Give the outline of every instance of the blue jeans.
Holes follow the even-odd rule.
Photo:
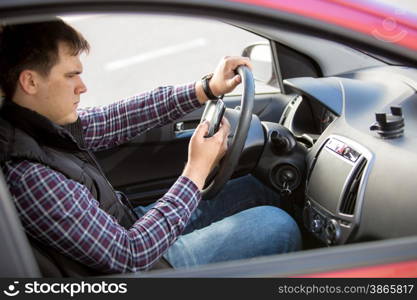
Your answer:
[[[278,207],[280,203],[279,196],[252,176],[248,175],[229,181],[222,190],[215,198],[208,201],[202,200],[193,214],[183,233],[164,255],[165,259],[175,268],[184,267],[189,267],[224,261],[235,260],[295,251],[301,249],[301,238],[297,224],[287,213]],[[154,204],[135,208],[136,213],[141,216],[147,212]]]

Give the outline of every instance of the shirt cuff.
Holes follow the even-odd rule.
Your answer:
[[[201,193],[199,189],[195,183],[189,178],[184,176],[180,176],[174,184],[166,194],[166,196],[180,200],[184,206],[188,207],[189,212],[190,216],[195,209],[198,205],[202,198]]]
[[[193,83],[188,83],[183,85],[179,85],[174,87],[174,92],[177,96],[177,103],[180,107],[180,108],[184,113],[188,113],[193,111],[196,109],[201,107],[202,105],[198,100],[196,92],[196,87],[195,89],[196,82],[191,82]]]

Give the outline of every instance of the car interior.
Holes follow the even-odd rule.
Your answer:
[[[206,276],[285,276],[340,265],[340,256],[346,265],[364,264],[368,261],[390,262],[389,254],[395,252],[398,256],[392,259],[415,257],[416,239],[403,239],[417,235],[415,184],[417,159],[417,69],[413,67],[376,53],[307,32],[294,31],[284,28],[227,19],[226,23],[262,37],[269,42],[249,45],[242,50],[242,55],[250,57],[254,66],[253,71],[243,74],[245,87],[242,95],[226,95],[223,100],[227,108],[225,114],[231,121],[234,133],[230,138],[235,156],[226,156],[216,176],[221,179],[215,188],[220,189],[228,179],[251,174],[282,196],[284,209],[297,221],[303,236],[303,250],[298,253],[204,266],[190,270],[161,270],[122,275],[144,277]],[[189,140],[204,111],[202,107],[172,124],[153,129],[116,148],[95,153],[101,166],[114,188],[123,192],[133,205],[145,205],[153,202],[165,194],[181,173],[186,161]],[[1,172],[0,177],[0,236],[5,241],[2,252],[2,276],[15,276],[76,277],[105,275],[88,268],[26,237]],[[254,93],[252,85],[258,82],[279,87],[279,92]],[[212,197],[210,193],[205,195],[205,201]]]

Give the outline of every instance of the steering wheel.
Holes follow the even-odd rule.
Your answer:
[[[227,152],[219,164],[218,171],[207,187],[202,190],[202,199],[209,200],[216,196],[230,178],[236,167],[247,137],[252,118],[252,115],[254,103],[254,81],[253,76],[248,67],[244,66],[237,67],[237,73],[242,77],[243,92],[241,100],[240,108],[230,109],[226,109],[225,116],[229,121],[231,125],[231,129],[229,137],[229,146]]]

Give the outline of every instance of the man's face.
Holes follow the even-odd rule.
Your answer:
[[[48,77],[41,77],[39,87],[39,93],[37,99],[37,111],[55,123],[61,125],[69,124],[76,121],[78,117],[76,109],[80,100],[80,95],[87,90],[80,76],[82,72],[82,65],[78,55],[74,56],[70,54],[70,50],[66,44],[60,42],[59,47],[59,58],[57,63],[51,69]]]

